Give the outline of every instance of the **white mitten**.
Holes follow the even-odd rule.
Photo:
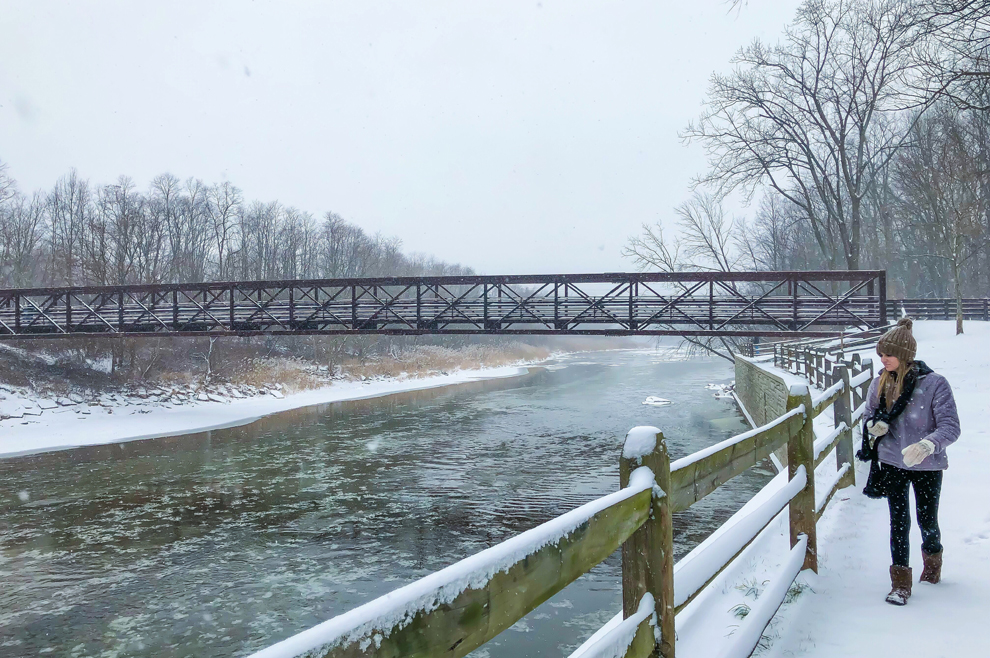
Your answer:
[[[908,467],[912,467],[921,463],[928,457],[934,453],[935,449],[935,445],[928,439],[923,439],[903,449],[902,453],[904,464]]]
[[[867,429],[869,433],[875,437],[880,437],[884,435],[888,432],[889,427],[887,423],[881,420],[871,420],[867,422]]]

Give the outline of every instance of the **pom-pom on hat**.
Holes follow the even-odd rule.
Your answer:
[[[893,356],[904,362],[910,363],[914,360],[917,349],[917,343],[912,333],[913,320],[906,317],[900,319],[895,327],[886,332],[879,340],[877,344],[877,353]]]

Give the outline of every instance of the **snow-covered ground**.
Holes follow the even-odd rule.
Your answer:
[[[873,656],[974,657],[990,655],[985,643],[986,621],[990,605],[990,429],[990,323],[966,322],[964,335],[954,337],[954,321],[927,321],[914,324],[919,358],[949,380],[957,403],[962,429],[960,440],[948,449],[950,465],[944,476],[939,516],[944,554],[942,582],[937,585],[916,583],[921,569],[920,534],[913,518],[911,557],[914,576],[913,596],[904,608],[889,605],[883,600],[890,587],[888,568],[890,561],[888,541],[889,523],[886,502],[866,498],[861,492],[866,470],[857,474],[857,487],[843,490],[825,514],[818,531],[820,574],[804,579],[816,594],[799,597],[789,611],[784,611],[779,640],[774,642],[768,656]]]
[[[280,386],[268,388],[219,386],[207,392],[189,387],[139,389],[134,395],[106,394],[95,400],[86,400],[79,396],[51,399],[40,399],[18,389],[0,386],[0,417],[8,416],[0,422],[0,457],[74,447],[176,435],[246,424],[264,416],[293,409],[332,402],[367,398],[486,379],[519,376],[527,371],[523,365],[461,371],[419,378],[335,382],[329,386],[286,395]]]
[[[861,494],[869,464],[857,463],[857,486],[839,490],[818,525],[819,574],[802,571],[753,655],[774,657],[895,656],[953,657],[988,656],[983,637],[984,621],[990,607],[990,421],[990,323],[968,322],[964,336],[954,336],[954,322],[928,321],[914,323],[914,332],[919,344],[917,357],[948,378],[956,398],[962,426],[961,439],[948,449],[950,467],[945,473],[940,511],[945,561],[940,585],[917,584],[921,569],[920,532],[913,526],[911,559],[914,570],[914,594],[905,608],[890,605],[883,601],[889,589],[889,523],[886,501],[870,500]],[[690,658],[719,655],[788,555],[786,510],[677,618],[678,656]],[[705,543],[712,541],[786,483],[786,476],[780,475]],[[828,458],[816,470],[816,489],[820,500],[836,475],[835,457]],[[685,569],[692,558],[691,554],[678,563],[675,575]],[[816,434],[822,437],[830,425],[816,421]],[[872,349],[862,352],[863,357],[875,356]]]

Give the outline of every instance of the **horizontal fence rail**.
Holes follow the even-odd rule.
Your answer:
[[[252,658],[288,658],[305,654],[313,656],[368,656],[396,658],[402,656],[464,656],[506,629],[618,549],[630,535],[648,521],[655,482],[652,472],[645,468],[632,475],[628,487],[590,503],[502,543],[259,652]]]
[[[620,547],[622,556],[622,612],[577,650],[570,658],[676,656],[675,616],[699,596],[786,508],[791,549],[756,605],[720,653],[726,657],[749,657],[800,570],[817,570],[817,522],[838,489],[853,485],[853,430],[872,376],[872,362],[865,364],[855,357],[850,360],[835,359],[820,392],[813,394],[808,386],[791,386],[785,413],[764,425],[672,462],[662,432],[654,427],[635,427],[627,433],[619,463],[620,490],[254,654],[252,658],[397,658],[401,656],[464,656],[506,629]],[[786,446],[787,472],[766,486],[775,488],[758,503],[736,512],[725,531],[698,546],[676,566],[673,559],[673,512],[686,510],[723,484]],[[834,451],[837,470],[816,489],[815,467]],[[832,407],[835,430],[821,437],[815,435],[814,419]],[[793,363],[810,363],[795,344]]]
[[[885,273],[880,271],[803,272],[711,272],[506,276],[409,277],[113,286],[0,290],[0,339],[87,336],[319,334],[376,334],[399,335],[446,334],[549,334],[747,336],[792,337],[835,335],[828,327],[874,327],[886,324]]]

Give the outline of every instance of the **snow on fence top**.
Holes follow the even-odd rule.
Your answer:
[[[862,384],[868,381],[872,378],[872,373],[867,369],[855,376],[850,379],[850,385],[854,387]]]
[[[791,585],[801,569],[808,543],[808,536],[802,534],[790,552],[787,559],[761,595],[732,637],[731,642],[719,653],[719,658],[749,658],[755,649],[766,627],[783,601]]]
[[[849,428],[843,420],[826,436],[816,440],[814,444],[814,459],[817,461],[823,450],[831,445],[835,438],[837,437]]]
[[[844,387],[844,382],[840,380],[815,397],[813,397],[813,406],[817,407],[821,402],[842,391]]]
[[[656,441],[657,435],[661,432],[658,428],[651,426],[638,426],[629,430],[626,436],[623,448],[622,456],[627,459],[634,460],[639,460],[653,451],[656,446]]]
[[[496,574],[509,568],[548,545],[558,543],[599,512],[655,486],[655,476],[648,467],[640,467],[631,474],[629,486],[588,503],[497,545],[466,558],[452,565],[255,653],[250,658],[295,658],[301,656],[320,656],[334,647],[360,641],[367,642],[377,641],[411,622],[418,613],[428,613],[455,600],[465,590],[482,588]]]
[[[807,412],[803,404],[766,424],[735,436],[679,459],[671,463],[670,467],[672,471],[684,468],[691,464],[720,451],[730,446],[767,431],[785,422],[796,415],[802,415]]]
[[[804,489],[807,481],[807,470],[801,464],[793,478],[762,502],[739,519],[711,542],[691,553],[689,559],[682,560],[675,568],[675,588],[674,605],[678,607],[685,603],[700,590],[716,575],[721,572],[743,548],[749,544],[772,519],[799,493]]]
[[[618,623],[609,623],[571,654],[568,658],[623,658],[626,654],[635,637],[641,623],[647,619],[651,619],[651,626],[656,629],[655,599],[650,593],[646,593],[641,600],[636,612],[626,619],[621,619],[621,613],[617,615]]]
[[[854,423],[858,421],[864,415],[867,404],[868,403],[864,400],[857,408],[852,415],[852,420]]]

